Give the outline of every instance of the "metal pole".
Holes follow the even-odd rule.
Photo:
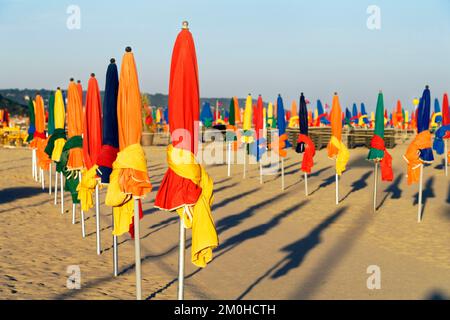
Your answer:
[[[420,165],[420,178],[419,185],[418,204],[418,222],[421,222],[422,216],[421,218],[422,208],[422,203],[423,183],[423,165],[424,164]]]
[[[84,239],[86,235],[85,232],[85,219],[84,212],[85,211],[81,210],[81,226],[82,232],[82,236]]]
[[[247,144],[245,144],[244,153],[244,160],[243,175],[243,179],[247,178],[246,177],[246,166],[247,150]]]
[[[308,175],[305,171],[304,173],[305,189],[305,195],[307,196],[309,195],[308,190]]]
[[[228,143],[228,145],[227,152],[228,150],[227,159],[228,165],[227,172],[229,178],[231,174],[231,143]]]
[[[54,205],[58,204],[57,203],[57,199],[58,187],[58,173],[55,167],[55,183],[54,200]]]
[[[134,227],[135,249],[135,260],[136,282],[136,297],[137,301],[142,299],[141,278],[141,264],[140,245],[139,214],[139,199],[134,199]]]
[[[339,203],[339,178],[337,173],[335,176],[336,194],[336,205],[340,204]]]
[[[32,175],[33,180],[35,176],[34,171],[34,149],[32,149],[32,159],[31,163]]]
[[[445,151],[444,155],[445,159],[445,175],[448,176],[448,141],[446,138],[445,143]]]
[[[184,224],[182,219],[180,219],[179,238],[179,264],[178,285],[178,300],[183,300],[184,298],[184,269],[185,247],[185,231]]]
[[[64,173],[60,172],[60,191],[61,207],[61,214],[65,213],[64,212],[64,190],[63,192],[64,187],[63,174]]]
[[[118,274],[118,251],[117,240],[117,236],[113,235],[113,270],[114,276],[117,276]],[[112,225],[114,231],[114,213],[112,209]]]
[[[76,208],[76,204],[74,202],[72,205],[72,224],[75,224],[76,220],[75,213]]]
[[[98,182],[95,188],[95,192],[96,210],[96,234],[97,250],[97,254],[100,255],[101,253],[100,233],[100,214],[99,191]]]
[[[284,191],[285,187],[284,169],[284,159],[282,156],[281,161],[281,173],[282,191]]]
[[[45,183],[44,174],[44,170],[42,169],[40,169],[40,175],[42,190],[45,190]]]
[[[377,209],[377,189],[378,171],[378,163],[379,162],[375,161],[374,166],[374,181],[373,198],[373,211],[375,212]]]
[[[52,165],[50,162],[49,169],[49,193],[51,196],[52,192]]]
[[[261,158],[259,163],[260,165],[260,184],[263,184],[263,178],[262,171],[262,167]]]

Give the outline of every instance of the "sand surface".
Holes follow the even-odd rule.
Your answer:
[[[265,176],[263,186],[259,181],[259,165],[250,165],[247,179],[242,180],[242,165],[232,166],[232,177],[228,178],[226,165],[207,166],[207,170],[215,182],[215,197],[213,213],[221,244],[214,254],[214,261],[205,269],[199,270],[190,263],[190,246],[186,253],[185,298],[190,299],[444,299],[450,298],[450,177],[446,178],[442,166],[442,157],[436,156],[436,162],[424,170],[424,213],[422,222],[417,224],[417,185],[408,186],[405,178],[406,167],[402,159],[407,144],[400,144],[393,151],[395,179],[392,183],[379,183],[379,211],[372,213],[373,164],[365,160],[368,151],[364,148],[352,149],[348,169],[340,180],[341,204],[335,205],[334,167],[324,148],[316,154],[314,170],[308,181],[311,195],[305,198],[303,178],[299,171],[300,156],[290,149],[286,162],[286,190],[282,193],[280,176]],[[66,212],[61,215],[59,205],[55,206],[46,186],[45,193],[31,177],[31,151],[27,149],[8,149],[0,148],[0,299],[135,299],[134,244],[127,234],[119,238],[119,256],[120,276],[112,277],[112,263],[111,208],[101,205],[101,227],[102,255],[96,255],[95,218],[93,209],[86,214],[87,237],[82,239],[78,211],[76,224],[72,225],[70,196],[65,196]],[[154,198],[166,168],[164,147],[147,147],[146,152],[153,191],[144,201],[145,216],[141,222],[142,273],[143,297],[149,299],[176,299],[178,248],[178,220],[176,216],[153,208]],[[381,290],[367,289],[367,268],[372,265],[379,266],[381,273]],[[81,289],[67,289],[66,284],[68,276],[67,267],[78,264],[81,272]],[[100,198],[103,203],[106,190],[102,189]],[[186,244],[191,244],[189,230]]]

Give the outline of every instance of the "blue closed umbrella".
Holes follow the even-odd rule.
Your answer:
[[[367,116],[367,113],[365,108],[365,104],[363,103],[361,103],[361,115],[363,116]],[[363,122],[367,125],[369,124],[369,120],[368,117],[364,117],[363,120]]]
[[[277,102],[277,125],[279,133],[279,137],[286,133],[286,127],[285,112],[283,102],[281,95],[278,95]],[[284,142],[286,143],[286,147],[292,147],[291,143],[287,140]]]
[[[352,109],[352,115],[351,119],[354,124],[358,124],[358,113],[357,106],[354,102]]]
[[[112,171],[110,164],[111,160],[115,159],[119,146],[118,130],[117,107],[117,101],[119,81],[117,66],[114,59],[112,59],[107,69],[105,87],[105,91],[103,103],[102,134],[102,150],[97,160],[101,174],[101,179],[102,183],[109,183],[109,178]]]
[[[211,107],[209,102],[205,102],[203,105],[200,116],[200,119],[204,126],[208,128],[209,127],[211,127],[213,119],[213,115],[211,111]]]
[[[167,125],[169,122],[169,113],[168,106],[164,111],[164,119]]]
[[[327,125],[330,125],[330,121],[323,116],[325,114],[324,109],[320,100],[318,100],[317,103],[318,116],[322,118],[320,118],[320,123]]]
[[[424,91],[419,103],[418,109],[417,120],[417,128],[419,134],[424,131],[429,130],[430,120],[431,98],[429,87],[427,86]],[[426,163],[430,163],[434,160],[433,153],[431,148],[420,149],[420,159]]]
[[[434,105],[434,113],[436,114],[441,112],[440,104],[438,99],[436,97]],[[437,115],[435,118],[435,122],[438,124],[442,123],[442,115]]]

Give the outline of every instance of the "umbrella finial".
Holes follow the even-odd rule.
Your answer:
[[[60,87],[57,87],[57,90],[60,90]]]
[[[380,88],[379,92],[381,95],[383,93],[381,89]]]
[[[336,92],[334,92],[334,95],[337,96],[339,94]]]
[[[427,86],[424,88],[429,89],[429,85],[425,85]]]
[[[111,64],[114,64],[115,62],[115,58],[111,58],[110,61]]]
[[[70,82],[74,81],[74,78],[70,78]]]
[[[182,24],[182,29],[185,30],[189,30],[189,25],[188,21],[183,21]]]
[[[91,73],[90,77],[91,75],[91,77],[95,77],[95,73]]]
[[[81,81],[79,80],[77,80],[77,83],[81,83]]]
[[[129,46],[128,45],[125,49],[126,52],[131,52],[132,50],[133,49]]]

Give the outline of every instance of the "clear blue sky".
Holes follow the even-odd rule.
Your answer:
[[[250,92],[255,96],[262,94],[265,101],[274,100],[278,92],[282,94],[287,105],[303,91],[309,100],[314,101],[318,98],[329,103],[334,91],[339,91],[343,107],[362,102],[370,109],[374,109],[378,89],[384,89],[386,105],[391,110],[397,98],[410,107],[413,96],[420,95],[425,84],[430,84],[433,96],[442,97],[443,92],[450,90],[450,0],[411,1],[403,0],[319,0],[311,1],[220,0],[164,1],[48,0],[44,1],[0,0],[0,88],[45,88],[66,87],[70,77],[80,78],[85,85],[90,73],[95,72],[102,88],[109,57],[115,57],[119,62],[126,45],[132,46],[137,61],[141,91],[167,93],[171,51],[182,21],[188,19],[196,44],[199,65],[201,97],[243,97]],[[66,28],[67,6],[77,4],[81,10],[81,30],[70,30]],[[370,4],[381,8],[381,30],[371,31],[365,26],[369,15],[365,12]]]

